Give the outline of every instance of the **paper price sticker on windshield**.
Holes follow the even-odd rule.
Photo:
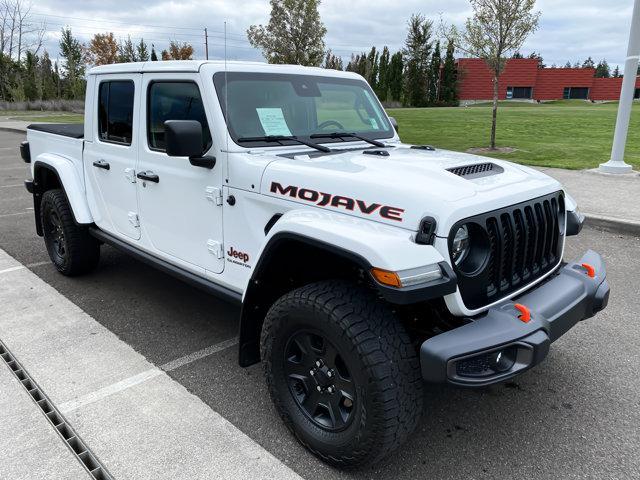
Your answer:
[[[292,136],[291,132],[288,127],[282,109],[278,108],[256,108],[259,119],[266,136]]]

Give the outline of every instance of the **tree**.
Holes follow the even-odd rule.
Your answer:
[[[594,76],[597,78],[610,78],[611,76],[610,68],[606,59],[603,59],[597,64]]]
[[[592,58],[592,57],[589,56],[582,64],[581,68],[595,68],[595,63]]]
[[[175,41],[171,41],[170,45],[168,50],[164,50],[161,52],[162,60],[188,60],[192,59],[194,51],[193,46],[186,42],[182,43]]]
[[[373,46],[366,58],[365,78],[370,85],[373,90],[376,91],[378,87],[379,56],[379,52],[377,51],[375,46]]]
[[[24,62],[23,80],[22,81],[25,100],[34,101],[40,97],[39,92],[37,76],[38,58],[33,52],[27,50]]]
[[[451,39],[448,43],[444,62],[441,75],[440,94],[441,101],[446,105],[451,106],[455,106],[458,104],[457,83],[457,71],[455,63],[455,47],[454,43]]]
[[[73,35],[70,28],[62,28],[61,38],[59,42],[60,55],[65,61],[65,70],[63,86],[65,96],[70,99],[79,99],[84,97],[84,80],[85,66],[83,62],[83,45]]]
[[[432,44],[431,40],[432,32],[432,22],[420,14],[413,14],[408,23],[408,32],[403,53],[406,67],[405,78],[405,91],[404,100],[407,105],[418,107],[426,106],[427,100],[428,76],[429,61]]]
[[[118,59],[118,44],[116,41],[112,32],[101,34],[95,34],[90,41],[88,50],[90,60],[93,65],[103,65],[116,63]]]
[[[572,68],[571,62],[569,61],[567,61],[564,67],[565,68]]]
[[[151,55],[150,57],[151,61],[158,61],[158,58],[157,53],[156,53],[154,44],[152,44]]]
[[[388,77],[388,92],[387,99],[389,100],[398,102],[402,100],[403,84],[403,80],[404,62],[403,53],[400,51],[392,55],[390,61]]]
[[[381,101],[386,101],[388,93],[389,85],[390,52],[387,46],[384,46],[379,58],[378,73],[378,77],[377,88],[376,93]]]
[[[521,48],[527,37],[536,30],[539,22],[540,12],[534,12],[535,0],[470,0],[473,16],[467,19],[461,38],[462,48],[471,55],[484,59],[493,75],[493,96],[492,123],[490,139],[490,149],[496,149],[496,132],[499,90],[499,79],[505,67],[508,56]]]
[[[143,38],[141,38],[139,43],[136,48],[136,52],[137,60],[143,62],[148,61],[149,59],[149,54],[147,46]]]
[[[543,58],[540,53],[536,53],[534,50],[528,57],[530,59],[537,59],[538,61],[538,68],[546,68]]]
[[[612,74],[612,77],[615,78],[620,78],[621,76],[620,70],[618,65],[617,64]]]
[[[129,35],[126,41],[122,42],[122,41],[118,44],[118,48],[117,63],[123,63],[134,62],[138,61],[137,56],[137,52]]]
[[[56,98],[57,94],[56,81],[55,75],[50,57],[46,49],[44,50],[42,58],[39,65],[39,71],[41,98],[45,100]]]
[[[320,18],[318,8],[321,0],[270,0],[271,8],[270,20],[267,26],[259,25],[251,25],[247,31],[248,40],[253,47],[261,49],[264,56],[269,63],[282,64],[296,64],[310,66],[319,66],[324,58],[324,37],[326,33],[326,29]]]
[[[440,42],[438,41],[435,46],[434,51],[431,57],[431,61],[429,69],[428,80],[428,103],[432,105],[436,104],[439,100],[440,73],[441,67],[441,63]]]
[[[343,70],[343,62],[341,57],[337,56],[332,53],[331,49],[329,49],[326,54],[325,59],[323,66],[326,69]]]
[[[524,57],[519,51],[515,51],[512,56],[511,58],[514,59],[523,59]]]

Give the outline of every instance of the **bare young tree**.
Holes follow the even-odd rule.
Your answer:
[[[41,48],[46,30],[46,23],[33,20],[32,8],[32,4],[23,0],[0,0],[0,52],[13,59],[20,61],[23,53],[30,51],[36,55]]]
[[[491,70],[493,75],[493,98],[492,121],[490,144],[491,149],[496,149],[496,129],[499,92],[498,88],[500,76],[504,70],[507,60],[512,54],[520,49],[527,37],[537,29],[540,15],[540,11],[534,11],[535,0],[470,0],[473,11],[473,16],[467,19],[462,33],[457,36],[457,45],[463,51],[472,56],[482,58]]]

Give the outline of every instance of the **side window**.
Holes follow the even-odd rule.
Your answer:
[[[132,138],[133,112],[134,104],[134,83],[131,81],[108,81],[100,83],[99,91],[98,128],[100,140],[107,142],[112,142],[131,146]]]
[[[148,133],[148,142],[151,149],[165,151],[165,135],[164,122],[168,120],[198,120],[202,126],[203,132],[203,151],[208,150],[212,145],[211,135],[207,121],[203,103],[198,86],[192,82],[155,82],[150,85],[148,96],[148,119],[147,123]]]

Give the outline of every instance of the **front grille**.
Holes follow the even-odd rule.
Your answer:
[[[497,301],[513,292],[522,288],[554,269],[559,264],[562,255],[564,222],[564,200],[561,191],[543,197],[502,209],[469,218],[459,222],[451,229],[450,242],[458,227],[464,224],[473,224],[471,239],[472,248],[480,248],[485,256],[483,265],[474,272],[465,271],[465,264],[454,267],[459,280],[459,286],[462,298],[467,308],[476,309]]]
[[[478,178],[497,174],[504,172],[503,168],[491,162],[484,163],[462,166],[446,169],[450,172],[461,177],[470,178]]]

